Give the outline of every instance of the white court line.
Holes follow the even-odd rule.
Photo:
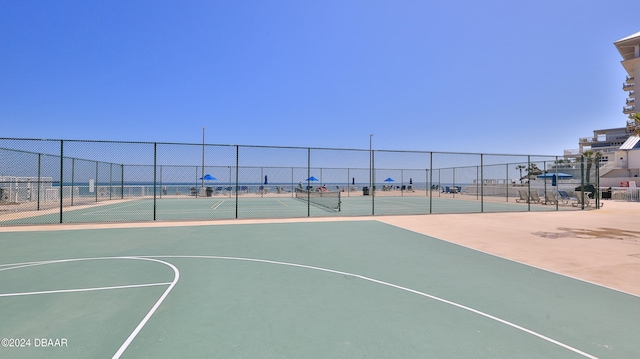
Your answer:
[[[174,279],[172,282],[155,304],[143,319],[133,331],[113,356],[112,359],[118,359],[124,352],[135,338],[140,331],[159,307],[164,300],[171,291],[179,279],[180,273],[176,267],[170,263],[166,262],[157,259],[149,258],[145,258],[153,261],[164,264],[172,268],[174,272]],[[146,259],[141,257],[130,257],[133,259]]]
[[[506,325],[534,336],[588,358],[593,359],[598,359],[597,357],[570,346],[566,344],[516,324],[481,311],[464,305],[422,292],[383,281],[360,275],[341,271],[307,265],[283,262],[259,259],[236,257],[174,255],[172,256],[149,256],[146,258],[189,258],[212,259],[232,260],[253,262],[273,264],[308,269],[349,276],[379,284],[398,289],[425,297],[456,307],[479,315]]]
[[[145,325],[177,283],[180,275],[179,270],[173,265],[167,262],[157,259],[145,257],[137,257],[105,257],[83,258],[56,260],[38,262],[28,262],[12,264],[6,264],[0,265],[9,268],[2,268],[1,270],[6,270],[22,268],[40,265],[59,263],[64,263],[82,261],[118,259],[126,259],[151,261],[163,264],[170,267],[174,272],[174,278],[165,291],[152,307],[113,356],[112,359],[118,359],[124,352],[140,331]]]
[[[283,201],[279,199],[278,202],[286,207],[289,207],[289,205],[285,204],[287,203],[281,202]]]
[[[68,289],[57,290],[41,291],[32,292],[10,293],[0,293],[0,297],[26,296],[27,295],[50,294],[64,293],[81,292],[97,291],[104,290],[119,289],[123,289],[145,287],[157,286],[168,285],[172,282],[165,282],[163,283],[149,283],[145,284],[125,285],[121,286],[99,287],[88,288]]]
[[[112,212],[119,209],[129,207],[136,206],[140,204],[141,203],[135,202],[137,203],[133,203],[125,205],[98,210],[85,213],[82,213],[83,216],[87,215],[91,215],[106,212]]]
[[[211,256],[187,255],[164,255],[162,256],[107,257],[73,259],[48,261],[44,262],[33,262],[17,263],[13,265],[15,267],[0,269],[3,270],[20,268],[43,264],[89,260],[112,259],[119,259],[148,260],[164,264],[170,267],[174,270],[174,279],[170,284],[163,294],[114,355],[111,359],[116,359],[120,357],[135,338],[157,309],[171,291],[179,279],[179,271],[173,264],[154,258],[177,258],[210,259],[231,260],[273,264],[307,269],[336,274],[349,276],[415,294],[459,308],[498,322],[529,334],[583,356],[592,359],[598,359],[597,357],[524,327],[473,308],[416,290],[364,276],[352,273],[300,264],[260,259],[237,257]],[[6,264],[0,266],[10,266]]]
[[[397,204],[399,205],[393,208],[397,208],[411,206],[420,208],[429,207],[429,202],[425,200],[425,203],[416,204],[416,203],[398,201],[396,200],[390,200],[384,199],[382,200],[378,199],[377,202],[378,204],[383,205],[386,203],[390,203]]]
[[[219,203],[215,204],[210,207],[211,208],[214,210],[215,210],[221,205],[225,202],[225,200],[221,200]]]

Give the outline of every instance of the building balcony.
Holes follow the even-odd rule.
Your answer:
[[[633,106],[635,103],[635,98],[629,98],[627,99],[626,100],[626,105],[629,106]]]
[[[626,114],[630,114],[635,113],[635,106],[624,106],[623,109],[623,113]]]
[[[634,81],[634,76],[626,76],[626,82],[631,83],[635,82]]]
[[[629,91],[628,96],[629,94],[629,98],[635,98],[635,91]]]
[[[634,88],[634,83],[629,83],[625,82],[624,84],[623,82],[623,90],[626,91],[632,91]]]

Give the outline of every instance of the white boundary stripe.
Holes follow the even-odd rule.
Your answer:
[[[125,341],[114,355],[112,358],[116,359],[120,357],[158,308],[179,280],[179,270],[173,265],[167,262],[157,259],[145,257],[130,256],[128,257],[105,257],[83,258],[55,260],[36,262],[29,262],[10,264],[2,264],[5,268],[1,268],[0,271],[23,268],[41,265],[60,263],[97,260],[123,259],[151,261],[166,265],[172,269],[174,273],[174,278],[172,282],[155,285],[169,285],[169,286]],[[78,291],[76,290],[68,290],[71,291]]]
[[[152,258],[136,257],[128,257],[134,259],[149,260],[164,264],[172,268],[174,272],[174,279],[169,286],[147,314],[129,336],[114,355],[113,355],[112,359],[116,359],[120,357],[128,347],[135,338],[140,331],[159,307],[166,297],[171,292],[175,285],[178,281],[180,276],[180,272],[173,264],[160,260]]]
[[[175,255],[173,256],[150,256],[147,258],[191,258],[212,259],[233,260],[254,262],[281,265],[314,270],[336,274],[350,276],[375,283],[398,289],[425,297],[456,307],[479,315],[506,325],[537,337],[551,343],[566,349],[590,359],[598,359],[597,357],[531,330],[516,324],[476,309],[435,296],[422,292],[383,281],[360,275],[341,271],[307,265],[283,262],[259,259],[236,257],[210,256],[199,256]]]
[[[221,200],[221,201],[215,204],[210,207],[211,208],[214,210],[215,210],[221,205],[225,202],[225,200]]]
[[[135,202],[134,203],[126,204],[119,206],[102,209],[84,213],[80,214],[84,216],[87,215],[92,215],[107,212],[112,212],[119,209],[124,208],[135,206],[139,205],[141,203]]]
[[[57,260],[38,262],[30,262],[0,265],[1,266],[12,266],[14,267],[0,269],[0,271],[27,267],[31,266],[58,263],[80,261],[112,259],[125,259],[154,261],[168,266],[174,270],[174,279],[169,286],[147,314],[129,336],[114,355],[111,359],[117,359],[121,356],[171,291],[180,278],[179,270],[172,264],[155,258],[180,258],[233,260],[272,264],[301,268],[342,275],[350,276],[374,283],[379,284],[398,289],[438,301],[476,314],[498,322],[529,334],[578,354],[591,359],[598,359],[597,357],[531,330],[516,324],[470,307],[419,291],[357,274],[324,268],[300,264],[252,258],[217,256],[183,255],[155,255],[153,256],[109,257],[83,258],[75,259]]]
[[[80,292],[98,291],[102,290],[121,289],[158,286],[168,285],[172,282],[167,282],[163,283],[152,283],[144,284],[126,285],[120,286],[98,287],[90,288],[68,289],[58,290],[40,291],[32,292],[10,293],[0,293],[0,297],[25,296],[29,295],[50,294]]]

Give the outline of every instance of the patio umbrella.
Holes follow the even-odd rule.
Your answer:
[[[264,183],[265,185],[268,184],[268,178],[266,174],[265,176]]]
[[[216,180],[218,179],[209,174],[207,174],[203,177],[199,178],[199,180],[213,180],[211,181]]]
[[[412,178],[410,178],[409,184],[412,185]]]
[[[394,182],[394,180],[393,179],[389,177],[390,178],[388,178],[383,181],[388,182]]]
[[[318,181],[318,179],[312,176],[310,177],[305,181]]]
[[[572,175],[564,173],[555,173],[549,172],[547,173],[538,175],[537,178],[551,178],[555,177],[561,179],[568,178],[572,178]]]
[[[352,177],[352,185],[355,185],[355,179],[356,178]]]
[[[538,174],[537,178],[542,178],[546,179],[547,178],[551,178],[552,180],[552,186],[556,186],[557,184],[557,179],[570,178],[572,177],[572,175],[564,173],[547,173],[539,175]]]

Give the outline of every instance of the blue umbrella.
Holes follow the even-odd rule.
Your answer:
[[[557,173],[549,172],[547,173],[538,175],[537,178],[553,178],[555,177],[559,179],[568,178],[572,178],[572,175],[564,173]]]
[[[310,177],[305,181],[318,181],[318,179],[312,176]]]
[[[549,173],[542,174],[537,176],[537,178],[551,178],[552,180],[552,186],[556,186],[557,184],[557,179],[570,178],[572,177],[572,175],[564,173],[553,173],[549,172]]]
[[[209,174],[207,174],[203,177],[199,178],[199,180],[216,180],[218,179],[214,177]]]

